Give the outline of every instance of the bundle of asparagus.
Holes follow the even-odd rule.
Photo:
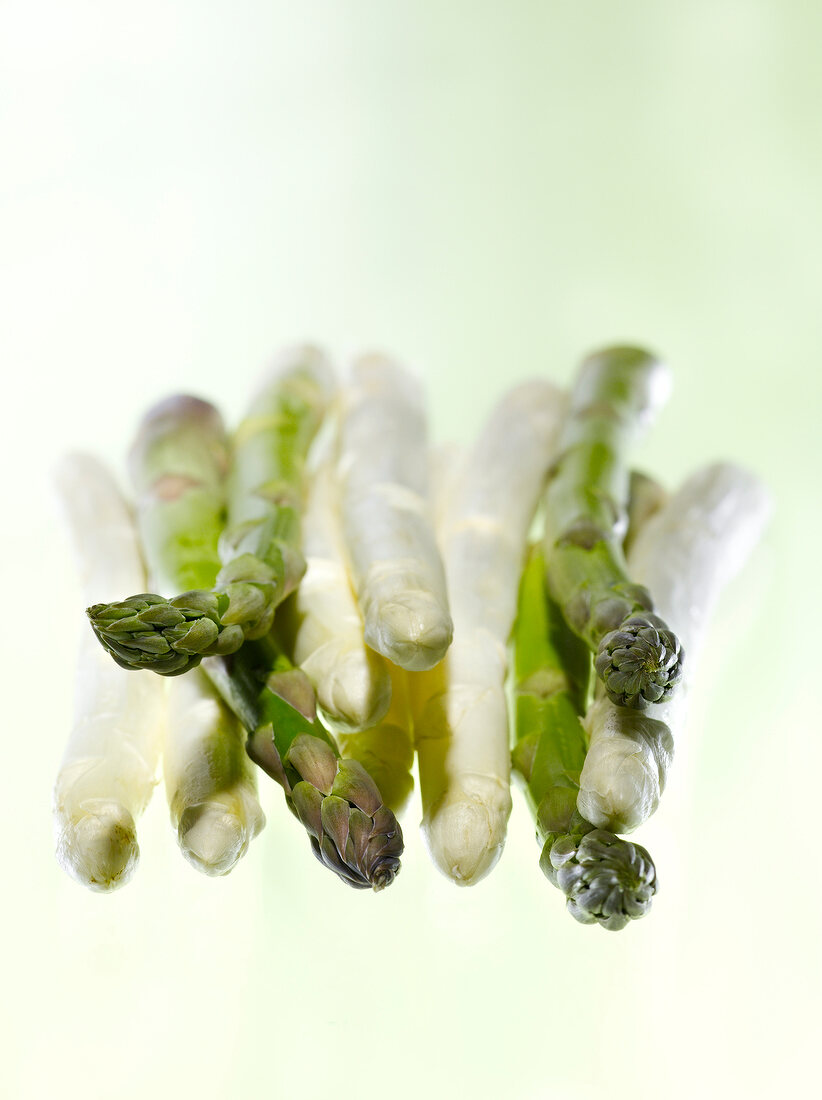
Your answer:
[[[349,886],[381,890],[397,876],[403,836],[396,818],[411,797],[413,753],[418,752],[425,841],[436,867],[458,885],[472,885],[487,875],[501,855],[510,807],[510,767],[521,778],[536,824],[543,870],[577,920],[615,930],[647,912],[658,883],[646,849],[617,835],[635,828],[657,808],[682,720],[683,636],[692,649],[720,587],[756,541],[766,513],[765,493],[751,475],[725,464],[699,473],[670,499],[654,480],[629,472],[627,449],[668,393],[669,375],[656,358],[637,348],[607,348],[584,361],[566,399],[546,381],[523,384],[502,397],[472,449],[437,469],[437,500],[430,499],[424,408],[419,384],[394,361],[375,355],[355,361],[349,385],[339,390],[324,354],[303,346],[282,355],[231,438],[212,404],[189,396],[174,396],[148,411],[129,456],[140,543],[154,592],[90,606],[94,634],[116,663],[100,670],[99,651],[83,654],[82,680],[101,684],[90,692],[76,726],[94,733],[71,743],[54,797],[60,857],[71,873],[94,889],[124,882],[136,863],[135,819],[147,801],[161,751],[169,805],[183,855],[202,872],[220,876],[232,869],[264,822],[256,794],[256,766],[282,786],[287,805],[307,830],[315,856]],[[107,540],[69,492],[77,517],[72,526],[102,593],[139,585],[140,571],[128,510],[105,472],[76,462],[65,482],[99,488],[101,517],[118,515]],[[136,685],[157,703],[133,729],[116,716],[129,709]],[[123,754],[140,761],[133,784],[114,778]],[[101,712],[105,677],[113,686],[110,734]]]

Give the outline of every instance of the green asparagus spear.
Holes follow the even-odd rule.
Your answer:
[[[191,589],[169,600],[153,594],[141,594],[116,603],[92,605],[87,611],[97,638],[123,668],[149,668],[163,675],[177,675],[197,665],[204,656],[234,653],[246,639],[263,638],[271,628],[276,607],[297,586],[306,567],[299,548],[299,518],[303,489],[303,469],[308,448],[320,425],[332,393],[332,375],[324,356],[308,347],[286,355],[263,386],[237,432],[232,469],[228,524],[219,539],[220,570],[213,575],[203,568],[205,550],[212,550],[221,519],[211,492],[214,471],[196,493],[180,493],[174,478],[190,478],[187,462],[196,465],[201,449],[213,441],[213,431],[183,448],[181,435],[168,427],[176,423],[174,411],[159,409],[145,422],[132,454],[132,466],[153,482],[170,460],[173,470],[167,491],[175,509],[187,508],[191,522],[176,528],[189,534],[175,538],[174,571]],[[191,429],[197,437],[203,403],[190,405]],[[170,508],[157,511],[161,531]]]
[[[316,857],[351,887],[378,891],[389,885],[399,871],[403,842],[401,829],[392,811],[384,804],[380,791],[362,764],[352,759],[340,759],[334,740],[316,718],[314,691],[307,677],[281,654],[273,654],[271,639],[248,643],[237,653],[225,658],[209,658],[202,664],[227,703],[232,707],[248,731],[247,752],[257,764],[283,787],[289,807],[306,828]]]
[[[584,711],[590,676],[590,656],[584,644],[570,631],[544,589],[545,561],[542,553],[535,547],[529,555],[520,588],[517,620],[513,632],[515,681],[515,742],[511,763],[525,783],[526,796],[536,820],[537,836],[542,846],[540,865],[547,878],[566,895],[568,911],[581,923],[598,923],[608,930],[618,930],[647,912],[656,889],[655,867],[645,849],[585,822],[576,808],[580,772],[585,759],[586,743],[580,716]]]
[[[547,581],[551,596],[558,603],[568,624],[596,655],[595,666],[609,698],[616,704],[640,709],[668,697],[681,676],[682,651],[676,636],[654,612],[649,591],[630,581],[620,544],[625,535],[628,476],[623,451],[660,402],[668,377],[663,365],[648,353],[631,347],[608,348],[585,360],[571,392],[568,417],[559,442],[559,454],[545,495]]]

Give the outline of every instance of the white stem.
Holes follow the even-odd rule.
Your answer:
[[[546,382],[529,382],[514,389],[498,404],[450,485],[440,535],[454,625],[454,641],[441,667],[412,680],[423,811],[422,833],[436,866],[459,885],[478,883],[493,867],[502,853],[511,806],[508,715],[504,686],[507,668],[507,642],[514,620],[519,582],[529,527],[551,459],[563,404],[559,391]]]
[[[75,717],[54,790],[54,816],[57,859],[73,878],[95,891],[110,891],[128,882],[140,859],[135,823],[147,805],[156,780],[162,725],[165,713],[165,683],[151,672],[126,671],[118,667],[95,639],[87,623],[81,634],[76,678]],[[110,473],[93,456],[67,455],[56,472],[56,487],[73,546],[86,604],[114,599],[145,589],[145,578],[131,515]]]
[[[642,713],[620,708],[600,696],[585,717],[590,743],[580,780],[579,811],[595,825],[625,832],[634,828],[656,811],[673,757],[674,740],[683,726],[687,699],[705,629],[720,592],[740,569],[761,536],[770,511],[769,495],[752,473],[733,465],[722,462],[697,471],[639,531],[629,554],[629,567],[633,579],[649,588],[657,611],[681,639],[685,655],[683,679],[666,702],[650,706]]]
[[[210,876],[226,875],[246,852],[251,841],[263,827],[264,817],[257,798],[255,770],[245,751],[245,730],[216,696],[203,672],[198,669],[169,681],[169,714],[163,754],[163,773],[171,817],[183,855],[195,868]]]
[[[354,582],[365,627],[366,644],[405,669],[419,670],[433,667],[441,660],[451,641],[452,629],[442,563],[436,544],[427,501],[427,445],[424,409],[420,387],[405,370],[382,356],[360,358],[352,369],[352,384],[345,395],[341,419],[338,466],[343,524]]]
[[[303,520],[303,547],[307,568],[294,600],[299,623],[294,642],[294,659],[312,681],[323,717],[334,731],[357,731],[376,726],[386,714],[391,698],[391,682],[383,659],[365,645],[363,623],[346,564],[338,506],[338,494],[330,463],[322,462],[312,479]]]

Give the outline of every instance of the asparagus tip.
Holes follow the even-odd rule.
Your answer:
[[[117,801],[95,804],[69,822],[64,823],[58,832],[56,853],[58,862],[69,875],[82,885],[96,892],[110,892],[123,886],[132,878],[139,861],[139,851],[134,820],[130,812]]]
[[[469,792],[456,787],[449,789],[447,800],[442,800],[425,815],[422,824],[423,837],[433,862],[444,875],[460,886],[475,885],[488,875],[500,858],[504,845],[510,806],[510,794],[505,798],[499,783],[485,782],[482,792]]]
[[[631,920],[639,919],[649,911],[657,886],[655,866],[648,852],[641,846],[625,840],[604,829],[593,829],[583,834],[548,835],[540,862],[545,875],[566,895],[568,911],[582,924],[598,923],[608,931],[619,931]]]
[[[178,840],[181,851],[188,862],[199,871],[213,877],[226,875],[231,871],[247,849],[248,843],[248,833],[242,821],[218,802],[209,801],[187,807],[181,816],[178,827]]]
[[[668,698],[681,678],[684,653],[677,637],[658,616],[649,613],[628,616],[618,628],[607,633],[600,642],[595,662],[596,672],[603,681],[608,698],[617,705],[641,710],[652,704]]]

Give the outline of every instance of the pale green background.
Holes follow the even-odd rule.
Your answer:
[[[0,355],[5,373],[3,710],[1,1094],[13,1097],[291,1097],[630,1098],[790,1094],[817,1071],[820,1018],[820,743],[818,663],[822,237],[822,6],[777,0],[369,3],[0,2]],[[615,936],[574,923],[539,870],[530,824],[518,798],[508,848],[493,876],[474,890],[457,891],[429,866],[409,812],[407,858],[396,886],[376,898],[347,891],[315,863],[275,789],[263,792],[270,825],[227,880],[204,880],[179,858],[159,791],[141,830],[142,863],[135,881],[111,898],[87,894],[61,874],[52,857],[49,792],[71,715],[73,641],[82,625],[75,581],[49,499],[48,473],[66,447],[91,448],[119,464],[138,412],[169,389],[196,389],[236,416],[256,371],[281,341],[319,339],[340,357],[367,345],[393,349],[427,377],[435,436],[468,440],[505,384],[539,372],[564,383],[583,352],[610,339],[642,340],[663,352],[675,369],[676,393],[639,458],[672,485],[700,462],[727,456],[752,466],[770,484],[778,511],[763,548],[720,605],[672,786],[658,815],[637,836],[654,854],[663,885],[650,917]]]

